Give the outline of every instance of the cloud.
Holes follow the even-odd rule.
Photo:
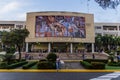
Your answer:
[[[20,3],[19,3],[15,1],[8,3],[2,6],[0,11],[0,15],[5,14],[9,14],[9,12],[16,10],[20,7]]]
[[[16,17],[17,19],[18,20],[22,20],[22,21],[26,19],[26,13],[19,13],[19,15],[18,13]]]

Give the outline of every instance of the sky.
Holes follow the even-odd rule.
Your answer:
[[[26,19],[26,13],[30,12],[34,12],[49,11],[65,11],[72,12],[87,13],[94,14],[94,22],[105,22],[116,23],[120,23],[120,5],[115,9],[103,9],[99,6],[98,2],[97,4],[94,0],[88,0],[90,1],[86,0],[0,0],[0,21],[25,21]]]

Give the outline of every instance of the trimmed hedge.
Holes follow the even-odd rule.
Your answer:
[[[93,69],[105,69],[105,63],[101,62],[91,62],[92,68]]]
[[[120,62],[110,62],[109,61],[108,66],[120,66]]]
[[[27,61],[23,61],[21,62],[15,63],[7,66],[7,69],[13,69],[21,66],[28,63]]]
[[[48,60],[46,59],[40,59],[39,62],[46,61]]]
[[[90,63],[93,62],[99,62],[108,63],[108,60],[106,59],[84,59],[84,61],[86,61]]]
[[[7,63],[5,62],[0,62],[0,69],[6,69],[7,67]]]
[[[53,53],[49,53],[46,58],[47,58],[48,61],[52,61],[55,62],[57,58],[57,55]]]
[[[38,61],[37,68],[40,69],[56,69],[56,67],[55,63],[48,61],[40,61],[39,63]]]
[[[24,69],[28,69],[33,66],[37,63],[37,61],[35,62],[30,62],[22,67]]]
[[[105,69],[105,63],[101,62],[92,62],[90,63],[86,61],[82,61],[80,62],[82,66],[83,66],[87,69]]]
[[[83,68],[90,69],[92,68],[92,66],[89,62],[85,61],[80,61],[81,65],[85,67]]]

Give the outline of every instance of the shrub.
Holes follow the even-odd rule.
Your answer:
[[[105,63],[101,62],[92,62],[90,63],[86,61],[81,61],[80,63],[87,69],[105,69]]]
[[[109,62],[108,65],[111,66],[120,66],[120,62]]]
[[[55,69],[56,68],[55,63],[48,61],[40,61],[42,62],[38,62],[37,67],[39,69]]]
[[[0,69],[4,69],[7,68],[7,63],[5,62],[0,62]]]
[[[57,55],[53,53],[49,53],[47,56],[48,61],[54,61],[52,62],[56,61]]]
[[[26,61],[26,59],[21,59],[20,61]],[[19,61],[19,59],[17,60]]]
[[[92,66],[89,62],[85,61],[80,61],[81,65],[85,67],[87,69],[91,69],[92,67]]]
[[[5,61],[7,61],[8,66],[11,62],[13,57],[13,54],[11,53],[7,53],[5,56]]]
[[[22,61],[24,62],[20,62],[12,64],[7,66],[8,69],[13,69],[21,66],[29,62],[25,61]]]
[[[92,68],[93,69],[105,69],[105,63],[101,62],[91,62]]]
[[[23,66],[22,68],[24,69],[28,69],[36,64],[38,62],[29,62],[29,63]]]
[[[46,61],[48,60],[46,59],[40,59],[39,62]]]
[[[109,61],[106,59],[84,59],[84,61],[86,61],[90,63],[93,62],[100,62],[107,63]]]

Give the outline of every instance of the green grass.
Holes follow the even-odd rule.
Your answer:
[[[116,66],[110,66],[106,65],[105,69],[106,67],[106,70],[120,70],[120,67]]]

